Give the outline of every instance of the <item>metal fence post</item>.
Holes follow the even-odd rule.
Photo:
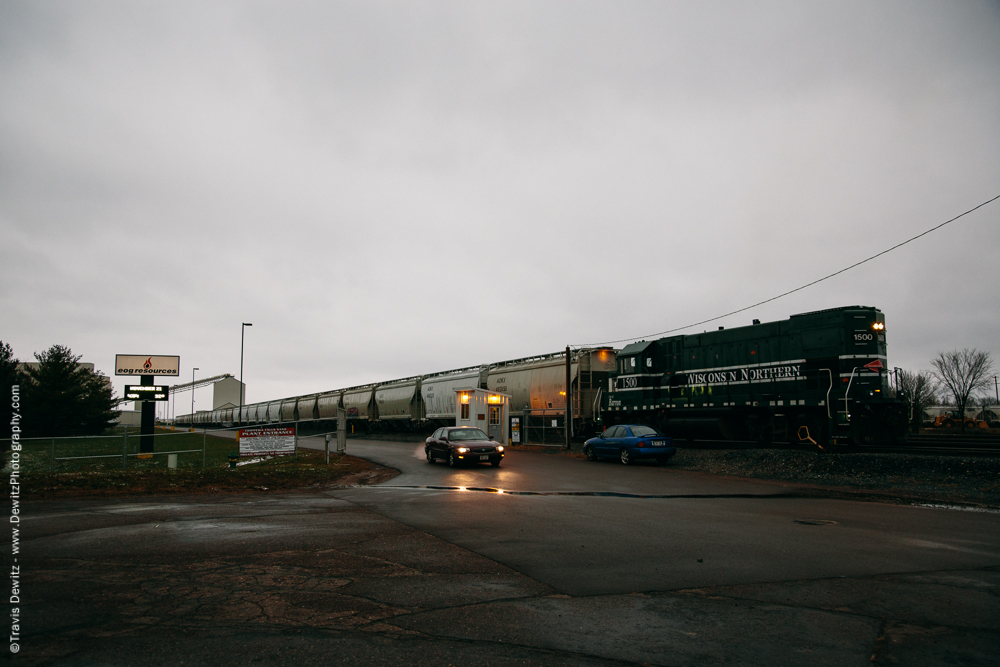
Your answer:
[[[207,430],[203,428],[203,433],[202,466],[204,470],[206,463],[206,454]]]
[[[50,472],[54,472],[55,452],[55,439],[53,435],[51,442],[51,449],[50,468]]]
[[[346,452],[346,411],[342,408],[338,408],[337,443],[337,454],[343,454]]]
[[[128,445],[127,436],[127,426],[123,426],[123,455],[122,453],[123,470],[127,470],[127,449]]]

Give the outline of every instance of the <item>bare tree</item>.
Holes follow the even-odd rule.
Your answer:
[[[923,410],[936,402],[934,379],[929,372],[912,372],[900,370],[897,376],[899,391],[910,401],[912,411],[911,428],[914,433],[918,432],[922,419]]]
[[[965,409],[973,392],[986,389],[992,379],[993,363],[990,353],[966,348],[964,349],[941,353],[931,362],[935,370],[933,374],[943,388],[952,394],[963,431],[965,423]]]

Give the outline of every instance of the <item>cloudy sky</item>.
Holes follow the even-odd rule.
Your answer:
[[[243,370],[250,402],[554,351],[573,345],[645,336],[720,315],[797,287],[892,246],[1000,194],[1000,3],[996,2],[372,2],[37,2],[0,0],[0,334],[22,360],[58,342],[112,375],[115,353],[179,354],[183,377],[239,372],[241,322],[249,322]],[[871,263],[762,307],[690,330],[736,326],[851,303],[877,306],[886,312],[890,365],[920,370],[940,350],[974,346],[1000,357],[1000,200]],[[206,389],[196,407],[211,408]]]

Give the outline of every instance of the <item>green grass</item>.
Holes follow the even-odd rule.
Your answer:
[[[198,494],[277,492],[312,486],[322,487],[353,479],[366,478],[373,472],[383,477],[390,472],[366,461],[345,455],[330,455],[330,465],[326,464],[323,452],[302,449],[298,456],[288,455],[233,469],[220,463],[203,469],[199,466],[170,470],[163,467],[131,467],[127,470],[116,468],[80,470],[50,473],[46,470],[23,475],[21,479],[21,495],[27,499],[41,499],[171,494],[175,493]]]
[[[156,455],[149,459],[141,459],[131,455],[139,453],[140,435],[130,430],[126,440],[121,431],[110,435],[79,438],[48,438],[23,440],[20,461],[22,473],[43,472],[99,472],[123,469],[122,455],[124,450],[128,453],[125,468],[129,470],[167,469],[167,455]],[[171,432],[157,431],[154,437],[153,453],[189,450],[198,451],[176,455],[178,468],[201,468],[203,442],[205,449],[205,468],[228,467],[228,454],[238,447],[234,439],[188,432]],[[104,456],[108,458],[57,460],[66,457],[80,457],[84,456]],[[9,441],[0,441],[0,446],[7,450],[9,459]],[[56,459],[53,466],[53,450]]]
[[[301,449],[297,453],[230,468],[228,457],[237,447],[235,439],[194,432],[159,430],[154,436],[154,452],[196,450],[178,456],[177,470],[167,468],[168,458],[164,453],[145,460],[136,457],[140,443],[139,435],[130,431],[126,440],[123,431],[102,436],[79,438],[48,438],[24,440],[18,457],[22,496],[33,499],[183,493],[268,492],[327,485],[374,471],[383,476],[387,471],[374,464],[348,456],[332,454],[327,466],[323,452]],[[9,467],[12,454],[9,441],[0,441]],[[67,457],[102,456],[108,457],[52,461],[53,447],[57,459]],[[126,468],[122,464],[123,447],[127,450]],[[201,468],[203,442],[205,449],[205,468]]]

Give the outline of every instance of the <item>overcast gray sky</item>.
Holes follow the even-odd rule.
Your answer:
[[[1000,193],[1000,2],[371,2],[0,2],[0,335],[22,360],[58,342],[112,375],[115,353],[181,355],[181,378],[239,372],[241,322],[248,322],[244,369],[250,402],[560,350],[563,346],[643,336],[729,312],[821,277],[934,226]],[[789,297],[701,328],[736,326],[851,303],[877,306],[886,312],[890,365],[920,370],[940,350],[973,346],[999,355],[1000,200],[878,260]],[[208,389],[195,407],[211,408]]]

